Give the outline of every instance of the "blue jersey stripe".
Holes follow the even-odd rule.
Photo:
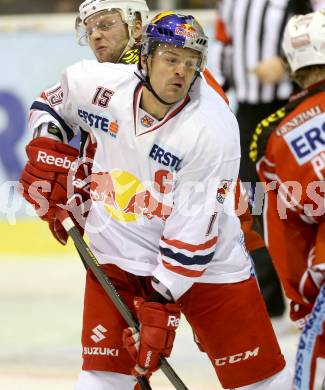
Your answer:
[[[171,250],[171,249],[160,247],[160,252],[165,256],[173,259],[183,265],[203,265],[207,264],[212,260],[214,253],[214,251],[210,253],[207,255],[201,256],[203,255],[198,255],[191,257],[189,257],[181,253],[177,252],[176,253]]]

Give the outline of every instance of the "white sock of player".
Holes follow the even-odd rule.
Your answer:
[[[283,370],[265,380],[257,382],[253,384],[234,389],[232,390],[276,390],[288,390],[292,388],[293,378],[293,370],[286,366]]]
[[[78,379],[75,385],[74,390],[133,390],[137,382],[134,376],[121,374],[112,372],[94,371],[81,371]]]

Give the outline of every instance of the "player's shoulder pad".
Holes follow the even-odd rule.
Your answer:
[[[104,76],[106,80],[116,80],[123,81],[121,80],[132,78],[137,67],[134,65],[117,64],[109,63],[100,63],[95,60],[82,60],[72,65],[67,68],[66,72],[69,78],[76,80],[78,79],[82,80],[86,80],[93,79],[91,80],[102,79]]]
[[[223,159],[232,159],[240,156],[240,140],[238,123],[228,104],[221,95],[207,85],[202,80],[198,80],[195,86],[193,97],[193,113],[192,121],[196,123],[200,131],[198,142],[204,142],[205,148]]]
[[[68,91],[69,96],[75,103],[83,101],[96,87],[103,86],[111,90],[116,90],[124,85],[128,86],[138,81],[134,81],[135,78],[134,73],[136,69],[136,65],[129,65],[105,63],[100,63],[94,60],[83,60],[67,68],[61,77],[61,84],[64,91]]]

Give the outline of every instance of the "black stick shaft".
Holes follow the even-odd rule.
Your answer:
[[[128,325],[137,329],[140,327],[138,323],[127,306],[122,300],[119,294],[106,274],[101,270],[99,262],[88,246],[66,211],[62,209],[62,213],[59,217],[62,224],[73,241],[77,249],[83,260],[93,273],[107,294],[113,302]],[[160,367],[161,369],[169,380],[177,390],[189,390],[170,365],[165,358],[161,357],[160,360]],[[143,390],[152,390],[146,377],[139,376],[137,379],[142,389]]]

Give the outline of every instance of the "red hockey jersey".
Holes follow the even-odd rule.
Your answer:
[[[266,195],[264,207],[265,233],[265,239],[277,270],[284,285],[286,295],[295,302],[301,304],[313,303],[305,289],[305,283],[311,273],[316,285],[318,271],[325,271],[325,219],[324,215],[325,165],[325,90],[324,85],[317,85],[304,92],[305,98],[301,100],[301,93],[297,98],[300,102],[274,129],[268,139],[263,157],[258,161],[257,168],[261,181],[265,182]]]

